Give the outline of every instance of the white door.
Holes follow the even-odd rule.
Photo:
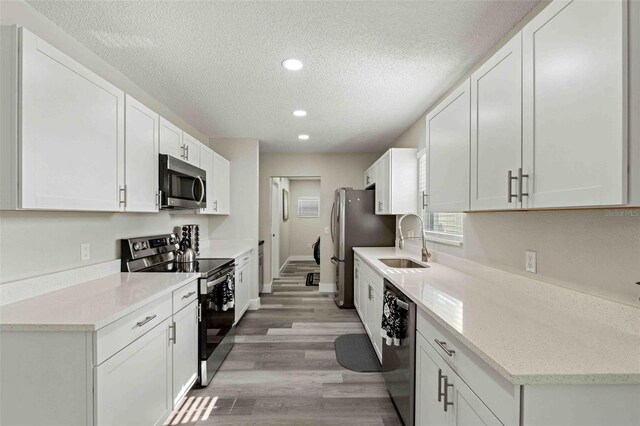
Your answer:
[[[198,301],[193,301],[192,303],[173,315],[173,328],[171,337],[173,341],[172,349],[173,353],[172,397],[174,408],[191,387],[197,378],[198,354],[198,330],[197,307]]]
[[[377,161],[374,167],[376,173],[375,188],[376,214],[388,214],[391,210],[390,202],[391,168],[391,155],[389,151]]]
[[[230,162],[225,158],[214,152],[214,194],[213,192],[214,204],[213,206],[215,214],[230,214]]]
[[[517,181],[507,178],[510,171],[515,178],[521,165],[522,146],[521,127],[521,91],[522,85],[521,66],[521,34],[519,33],[478,69],[471,77],[471,200],[470,204],[471,210],[512,209],[520,207],[516,197],[508,197],[508,188],[512,189],[511,193],[516,194]]]
[[[200,147],[200,168],[206,172],[206,206],[199,211],[202,213],[210,214],[215,213],[214,206],[214,188],[215,184],[214,159],[214,151],[202,144]]]
[[[151,110],[130,96],[126,94],[126,113],[125,150],[125,178],[126,192],[125,207],[126,211],[141,212],[157,212],[159,207],[158,190],[159,116]]]
[[[197,167],[200,167],[200,148],[203,144],[193,137],[187,133],[183,131],[183,140],[185,156],[185,160],[189,163]]]
[[[435,212],[461,212],[469,209],[470,134],[470,80],[467,80],[456,89],[426,117],[427,142],[427,188],[424,200],[428,211]]]
[[[95,368],[95,419],[97,425],[153,425],[162,422],[172,409],[172,392],[171,387],[172,377],[172,353],[169,341],[169,327],[171,320],[169,318]]]
[[[627,1],[566,2],[556,1],[548,6],[523,29],[524,172],[530,177],[525,183],[529,196],[523,198],[528,207],[564,207],[626,204],[627,199],[627,113],[626,109],[627,67]]]
[[[120,204],[120,188],[124,188],[124,93],[120,90],[25,29],[21,27],[22,39],[21,93],[20,184],[21,192],[20,208],[28,209],[107,211],[118,211],[124,206]]]
[[[281,211],[280,206],[280,190],[278,178],[272,178],[271,193],[271,274],[272,278],[279,278],[280,261],[279,256],[280,248],[279,237],[279,223]]]
[[[416,362],[415,385],[415,426],[450,426],[452,417],[452,410],[449,408],[445,413],[443,395],[444,378],[448,373],[446,364],[423,337],[420,333],[416,333]]]
[[[186,151],[183,142],[183,131],[162,117],[160,117],[159,140],[159,147],[160,153],[169,155],[182,160],[186,162]]]

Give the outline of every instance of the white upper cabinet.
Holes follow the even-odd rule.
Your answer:
[[[205,198],[206,202],[206,206],[200,209],[200,213],[210,214],[215,213],[214,206],[214,151],[204,145],[200,145],[200,162],[199,167],[206,172],[206,193]]]
[[[126,211],[141,212],[158,212],[158,186],[159,116],[151,110],[127,94],[126,99],[125,163],[125,182],[126,188],[125,207]]]
[[[12,200],[13,207],[27,209],[121,211],[120,188],[124,188],[124,92],[120,90],[25,29],[20,28],[20,87],[19,105],[15,105],[19,116],[20,129],[16,155],[19,160],[19,174],[13,182],[20,187],[17,199]],[[7,124],[5,115],[9,111],[3,111],[3,126]],[[16,143],[12,140],[3,140],[3,144]]]
[[[364,188],[367,189],[375,185],[376,179],[376,171],[375,164],[374,164],[365,171],[364,176]]]
[[[471,195],[470,206],[471,210],[510,209],[519,207],[518,196],[509,196],[508,191],[511,187],[511,194],[516,194],[517,181],[508,177],[510,172],[515,178],[521,165],[522,148],[521,109],[522,102],[521,89],[522,84],[521,45],[521,34],[519,33],[471,75]]]
[[[408,213],[416,213],[417,203],[415,192],[417,185],[417,169],[416,158],[417,150],[412,148],[391,148],[372,167],[375,171],[375,214],[392,214],[396,215]]]
[[[524,173],[530,176],[524,180],[525,189],[524,207],[565,207],[626,204],[627,197],[627,1],[555,1],[548,6],[523,29],[523,99]]]
[[[203,144],[196,139],[185,132],[183,132],[184,156],[184,160],[193,165],[199,168],[200,162],[200,148]]]
[[[183,131],[172,123],[160,116],[159,145],[160,153],[169,155],[182,160],[186,161],[186,152],[183,141]]]
[[[230,213],[230,161],[214,152],[213,162],[213,193],[212,197],[214,214],[222,214],[226,215]]]
[[[468,79],[426,116],[426,172],[424,177],[426,181],[422,204],[429,212],[461,212],[469,209],[470,131],[470,83]]]

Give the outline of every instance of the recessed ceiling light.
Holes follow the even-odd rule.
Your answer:
[[[302,62],[300,60],[294,59],[287,59],[282,62],[282,66],[287,69],[291,71],[295,71],[300,70],[303,66]]]
[[[307,115],[307,112],[304,110],[295,110],[294,112],[293,110],[293,115],[297,117],[303,117]]]
[[[299,140],[307,140],[309,139],[309,135],[304,134],[300,134],[298,137]]]

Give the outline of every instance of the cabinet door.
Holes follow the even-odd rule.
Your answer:
[[[109,211],[121,211],[120,196],[120,187],[124,188],[124,93],[120,90],[25,29],[21,28],[21,39],[20,96],[20,207],[26,209]]]
[[[369,188],[374,185],[375,185],[376,181],[376,174],[375,165],[370,166],[365,172],[364,177],[364,187],[365,189]]]
[[[452,414],[452,424],[456,426],[483,425],[500,426],[502,424],[494,414],[489,409],[466,384],[463,380],[452,371],[448,371],[448,382],[454,385],[450,387],[444,392],[448,392],[447,398],[451,398],[453,405],[449,407]]]
[[[169,341],[169,330],[170,320],[169,318],[95,368],[95,423],[101,425],[152,425],[163,421],[172,409],[172,392],[171,387],[172,353]]]
[[[426,116],[427,142],[427,156],[428,162],[426,178],[427,186],[425,199],[428,211],[435,212],[461,212],[469,209],[470,135],[470,80],[467,80],[430,113]]]
[[[354,290],[354,306],[358,314],[362,317],[362,314],[360,308],[360,268],[359,270],[360,259],[357,257],[355,257],[354,262],[354,282],[353,286]]]
[[[519,33],[502,48],[471,76],[471,210],[511,209],[520,207],[515,196],[509,201],[508,187],[512,187],[511,193],[515,194],[517,182],[508,179],[508,172],[512,171],[514,178],[521,165],[522,138],[521,133],[521,89],[522,83],[521,68],[521,35]]]
[[[206,172],[206,207],[200,209],[200,213],[210,214],[215,213],[214,208],[214,187],[215,183],[214,178],[214,152],[206,146],[202,145],[200,147],[200,168]]]
[[[443,383],[443,376],[448,374],[446,364],[423,337],[420,333],[416,333],[416,355],[415,408],[415,422],[416,426],[448,426],[451,424],[452,412],[449,408],[445,413],[441,394]]]
[[[183,140],[185,156],[185,160],[189,163],[197,167],[200,167],[200,148],[203,144],[193,137],[185,132],[183,132]]]
[[[523,29],[523,78],[524,172],[530,176],[524,181],[529,196],[523,198],[528,207],[565,207],[626,204],[627,197],[627,1],[596,2],[556,1],[548,6]]]
[[[126,99],[125,162],[125,178],[126,192],[125,207],[126,211],[143,212],[158,212],[158,186],[159,116],[151,110],[127,94]]]
[[[170,155],[176,158],[186,161],[186,156],[183,141],[183,131],[162,117],[160,117],[159,142],[159,147],[160,153]]]
[[[365,329],[371,340],[372,338],[371,317],[372,303],[371,303],[373,287],[369,277],[364,273],[361,278],[363,280],[363,284],[361,286],[361,298],[362,320]]]
[[[235,319],[236,323],[241,319],[248,304],[249,282],[249,272],[250,263],[236,270],[235,276]]]
[[[388,214],[390,211],[390,195],[391,173],[391,155],[389,151],[377,161],[375,165],[376,177],[375,190],[376,210],[376,214]]]
[[[214,213],[219,214],[229,214],[230,210],[230,188],[229,190],[230,182],[230,164],[228,160],[214,152],[214,177],[213,186],[214,190],[213,194],[214,206]]]
[[[198,336],[197,301],[193,301],[192,303],[173,315],[173,326],[172,333],[173,345],[172,349],[173,353],[173,384],[172,389],[173,407],[177,404],[191,387],[197,378],[198,354]]]
[[[380,361],[382,360],[382,345],[381,326],[383,307],[382,293],[375,287],[372,287],[371,293],[370,308],[369,327],[371,331],[371,337],[374,348]]]

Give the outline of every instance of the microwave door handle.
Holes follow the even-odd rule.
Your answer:
[[[200,176],[197,176],[198,181],[199,180],[201,187],[201,195],[199,200],[198,203],[201,204],[205,196],[205,185],[203,181]]]
[[[196,198],[195,193],[195,189],[196,179],[194,178],[192,182],[192,186],[191,190],[192,194],[192,199],[195,200]]]

